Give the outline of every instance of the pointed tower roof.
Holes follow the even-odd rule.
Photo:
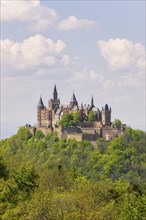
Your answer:
[[[71,99],[71,102],[76,103],[77,103],[77,100],[75,96],[74,91]]]
[[[56,83],[54,86],[54,92],[52,93],[57,93]]]
[[[56,85],[55,83],[54,88],[53,95],[53,99],[56,100],[58,99],[58,95]]]
[[[108,104],[105,104],[105,110],[108,111],[109,109]]]
[[[41,95],[37,106],[38,107],[44,108],[44,106],[43,101]]]
[[[94,107],[94,100],[92,95],[91,102],[91,107]]]
[[[70,106],[71,110],[73,107],[77,107],[78,109],[78,103],[74,93],[74,91],[71,99],[70,102]]]

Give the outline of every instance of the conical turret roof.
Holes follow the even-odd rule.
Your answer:
[[[94,107],[94,100],[92,95],[91,102],[91,107]]]
[[[74,92],[71,99],[71,102],[76,103],[77,103],[77,102]]]
[[[52,93],[57,93],[56,83],[54,86],[54,92]]]
[[[108,104],[105,104],[105,110],[108,111],[109,109]]]
[[[42,97],[40,97],[37,107],[43,107],[44,109],[44,106],[43,102]]]
[[[57,92],[56,84],[54,85],[53,98],[55,100],[57,100],[58,93]]]

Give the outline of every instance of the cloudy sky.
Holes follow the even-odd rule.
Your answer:
[[[52,96],[54,84],[56,83],[61,103],[67,104],[70,100],[74,89],[78,103],[82,102],[87,104],[91,102],[91,97],[93,94],[95,105],[100,109],[107,103],[112,107],[112,120],[118,118],[129,126],[144,130],[145,128],[145,120],[144,116],[145,110],[145,0],[115,1],[64,1],[16,0],[1,0],[1,120],[2,138],[7,137],[13,134],[17,131],[18,127],[27,123],[34,125],[36,122],[36,107],[41,94],[45,105],[48,106],[48,101]]]

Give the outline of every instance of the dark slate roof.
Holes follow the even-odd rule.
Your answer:
[[[107,103],[105,106],[105,110],[109,110],[108,105]]]
[[[77,102],[74,92],[71,99],[71,102],[76,103],[77,103]]]
[[[40,97],[37,107],[44,107],[44,106],[43,102],[42,97]]]
[[[54,93],[57,93],[56,83],[54,86]]]
[[[92,108],[94,105],[94,100],[92,95],[91,104]]]

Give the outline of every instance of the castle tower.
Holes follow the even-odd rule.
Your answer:
[[[43,103],[42,97],[40,97],[37,107],[37,127],[41,127],[42,125],[42,118],[43,112],[45,107]]]
[[[70,106],[70,110],[71,109],[75,107],[77,107],[78,110],[78,103],[76,98],[74,92],[73,93],[72,98],[71,98],[69,106]]]
[[[102,124],[106,126],[110,126],[111,124],[111,107],[110,110],[108,106],[106,103],[105,107],[102,107]]]
[[[54,85],[53,98],[54,99],[50,99],[48,104],[49,110],[54,110],[54,112],[56,112],[60,105],[60,100],[58,98],[58,94],[57,90],[56,85]]]

